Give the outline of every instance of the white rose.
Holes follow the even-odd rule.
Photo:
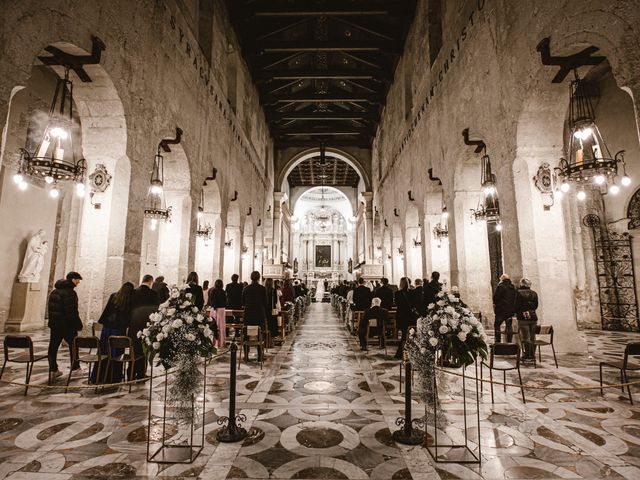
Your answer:
[[[191,307],[193,308],[191,309],[193,313],[198,313],[198,311],[199,311],[197,307],[193,306],[195,307]]]
[[[455,313],[455,309],[453,307],[449,306],[448,305],[445,309],[445,312],[451,315],[454,313]]]
[[[203,334],[206,336],[210,336],[211,332],[212,332],[208,326],[206,326],[203,330]]]
[[[152,345],[153,349],[155,350],[159,350],[160,346],[160,343],[158,342],[154,342]]]
[[[446,334],[449,330],[447,326],[446,325],[442,325],[441,327],[440,325],[439,332],[442,334]]]
[[[433,315],[431,318],[435,321],[437,321],[439,318],[439,316],[437,315]]]
[[[182,303],[181,306],[182,309],[185,309],[191,305],[191,302],[187,301],[186,301]]]
[[[453,303],[459,303],[460,301],[460,299],[456,297],[455,297],[450,301]]]
[[[165,302],[159,305],[159,308],[165,308],[165,309],[169,307],[169,301],[165,301]]]
[[[458,325],[458,320],[457,320],[454,318],[450,318],[449,321],[449,325],[454,328],[456,328]]]
[[[170,316],[170,317],[175,315],[176,311],[176,309],[175,308],[171,308],[167,310],[167,315]]]
[[[455,318],[458,319],[460,318],[460,314],[454,311],[455,312],[451,315]]]
[[[458,337],[460,341],[466,341],[467,335],[468,334],[462,331],[458,333],[457,337]]]
[[[434,332],[431,330],[430,330],[427,332],[428,336],[432,337],[434,336]]]
[[[435,308],[435,304],[433,303],[429,303],[427,306],[428,309],[432,309]]]
[[[432,338],[430,338],[429,341],[430,345],[434,347],[438,344],[438,339],[434,337]]]
[[[193,295],[191,294],[193,293],[186,293],[185,296],[187,299],[191,299]]]
[[[180,319],[175,319],[172,324],[172,327],[176,329],[181,327],[183,324],[182,320]]]
[[[439,298],[443,298],[445,295],[445,293],[441,291],[440,292],[439,291],[437,295]]]
[[[185,319],[186,323],[190,325],[192,324],[194,320],[192,316],[187,316]]]
[[[409,334],[412,335],[416,334],[415,333],[415,329],[413,328],[412,328],[409,330]]]
[[[137,334],[137,338],[141,338],[143,334],[143,331],[138,331]]]
[[[179,292],[177,289],[174,289],[171,293],[171,298],[179,298],[180,293]]]
[[[203,321],[205,317],[201,314],[199,314],[196,316],[196,320],[199,322],[202,322]]]
[[[191,333],[187,333],[185,336],[186,340],[190,341],[194,341],[196,337]]]
[[[465,333],[470,333],[468,332],[472,329],[471,328],[469,325],[463,324],[461,326],[461,331]]]
[[[142,333],[146,336],[150,335],[149,334],[149,330],[150,329],[146,328],[142,330]]]
[[[437,305],[442,307],[443,306],[447,303],[446,302],[442,300],[438,300],[436,303]]]
[[[165,334],[170,332],[171,328],[171,326],[170,325],[166,325],[162,327],[162,332],[166,333]]]
[[[162,341],[165,337],[166,336],[162,333],[159,333],[156,338],[156,339],[158,342]]]
[[[423,347],[420,349],[420,353],[425,354],[426,354],[426,349],[427,348]]]
[[[448,295],[448,300],[451,302],[453,302],[455,298],[455,296],[451,294]]]

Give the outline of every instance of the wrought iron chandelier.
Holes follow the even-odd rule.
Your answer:
[[[200,202],[198,206],[197,219],[197,225],[196,236],[207,240],[211,238],[213,231],[213,229],[209,222],[206,221],[204,211],[204,189],[201,189]]]
[[[164,195],[163,182],[163,157],[160,152],[161,145],[159,145],[154,161],[144,214],[145,218],[150,219],[151,225],[151,229],[155,230],[159,220],[165,221],[170,221],[171,211],[171,206],[167,207]]]
[[[479,223],[484,223],[495,224],[496,231],[501,231],[502,227],[500,217],[499,204],[497,190],[495,185],[496,181],[495,174],[492,173],[490,158],[485,152],[481,160],[481,179],[482,195],[480,196],[477,209],[471,209],[472,221]]]
[[[574,72],[575,78],[570,84],[570,99],[569,122],[570,132],[568,158],[561,158],[559,164],[555,169],[556,173],[560,180],[560,186],[555,195],[559,196],[570,191],[572,182],[578,185],[576,196],[580,201],[586,199],[586,186],[595,186],[614,195],[621,191],[618,182],[619,167],[622,166],[622,176],[619,180],[620,184],[625,187],[631,185],[631,179],[627,176],[623,149],[612,156],[595,122],[595,115],[591,99],[593,95],[589,83],[579,77],[576,68]]]
[[[58,78],[48,117],[48,121],[43,134],[34,151],[30,152],[27,148],[21,149],[18,172],[13,176],[13,181],[17,184],[19,189],[25,191],[28,187],[24,174],[37,178],[43,179],[47,185],[52,185],[49,191],[51,198],[57,198],[60,193],[58,186],[59,182],[71,181],[76,183],[76,194],[80,197],[84,197],[85,191],[84,177],[86,169],[86,161],[82,158],[76,160],[75,155],[73,141],[73,85],[69,77],[69,68],[65,67],[64,78]]]
[[[449,215],[446,206],[442,207],[441,221],[436,224],[433,229],[433,233],[434,239],[438,241],[438,247],[440,247],[443,239],[447,239],[449,235],[448,226],[448,217]]]

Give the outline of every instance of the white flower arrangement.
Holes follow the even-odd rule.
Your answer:
[[[174,366],[179,356],[208,358],[217,352],[213,342],[217,326],[211,317],[204,315],[193,305],[193,295],[175,287],[171,289],[169,300],[160,305],[158,311],[151,314],[145,328],[137,333],[148,356],[157,357],[160,363],[167,368]]]

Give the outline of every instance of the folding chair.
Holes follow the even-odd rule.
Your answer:
[[[549,325],[540,325],[536,327],[536,339],[534,342],[534,347],[537,347],[538,353],[539,362],[542,363],[541,356],[541,346],[551,346],[552,351],[556,368],[558,368],[558,364],[553,342],[554,336],[554,331],[553,326]],[[538,339],[537,335],[549,335],[549,341]]]
[[[599,366],[600,376],[601,395],[604,395],[603,384],[603,367],[605,366],[620,370],[620,377],[621,383],[628,383],[627,371],[640,371],[640,366],[629,363],[629,357],[636,356],[640,356],[640,342],[633,342],[627,344],[625,348],[623,360],[621,361],[610,361],[600,362]],[[630,386],[627,384],[627,391],[631,405],[633,405],[633,401]],[[620,388],[624,393],[624,386]]]
[[[124,366],[126,363],[128,374],[127,376],[128,380],[132,380],[134,370],[135,362],[144,358],[142,353],[136,354],[134,350],[133,343],[130,337],[126,336],[111,336],[107,338],[108,352],[107,370],[110,383],[113,383],[113,373],[112,368],[114,363],[120,363]],[[114,350],[123,352],[119,354],[114,354]],[[129,392],[131,392],[132,384],[129,384]]]
[[[520,369],[520,348],[517,344],[509,343],[498,343],[490,346],[489,364],[482,361],[480,370],[481,378],[481,391],[483,391],[483,365],[489,368],[491,394],[492,405],[494,403],[493,370],[498,370],[503,372],[503,389],[506,394],[506,371],[513,370],[517,370],[523,402],[526,404],[525,396]],[[515,366],[505,361],[501,361],[497,367],[494,357],[515,357]]]
[[[258,348],[258,354],[261,370],[263,366],[264,349],[265,345],[261,327],[257,325],[249,325],[244,327],[242,336],[243,338],[242,344],[245,363],[248,361],[250,347],[254,346]]]
[[[369,319],[367,328],[366,339],[368,345],[369,339],[373,338],[378,340],[378,343],[382,343],[382,347],[384,350],[386,357],[387,353],[387,350],[384,325],[378,325],[378,319]]]
[[[25,363],[27,368],[26,372],[25,387],[24,395],[27,396],[30,379],[32,372],[34,363],[43,359],[47,359],[47,354],[41,354],[35,355],[33,349],[33,343],[31,337],[26,335],[7,335],[4,339],[4,362],[1,370],[0,371],[0,378],[1,380],[7,362],[20,363]],[[15,354],[12,358],[10,355],[10,349],[15,349],[28,350],[28,353]],[[49,384],[51,379],[49,371]]]
[[[98,337],[94,336],[79,336],[74,338],[70,352],[71,353],[72,363],[81,362],[88,363],[89,365],[88,379],[90,380],[92,371],[91,367],[97,365],[97,369],[96,384],[100,382],[101,376],[101,362],[103,358],[102,354],[100,352],[100,342]],[[67,381],[67,387],[69,386],[73,371],[70,369]],[[89,351],[82,354],[81,349],[86,349]],[[91,353],[94,348],[96,349],[96,353]],[[96,386],[95,392],[98,393],[98,387]],[[68,388],[66,388],[65,393],[67,392]]]
[[[357,335],[358,330],[360,322],[364,317],[364,311],[358,310],[354,310],[353,312],[352,329],[352,334]]]

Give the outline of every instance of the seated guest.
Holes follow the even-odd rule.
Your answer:
[[[380,341],[380,347],[384,346],[383,341],[384,343],[384,326],[387,320],[387,310],[381,307],[381,299],[377,297],[372,299],[371,304],[371,308],[365,309],[364,318],[360,323],[358,329],[358,333],[361,350],[367,351],[367,331],[370,320],[375,319],[377,320],[377,324],[376,331],[379,335]]]
[[[363,311],[369,308],[371,304],[372,292],[365,284],[364,278],[360,277],[358,280],[358,287],[354,291],[353,296],[354,310],[359,311]]]

